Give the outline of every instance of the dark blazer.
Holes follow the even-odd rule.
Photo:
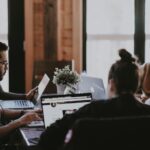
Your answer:
[[[18,94],[9,92],[5,92],[2,88],[0,84],[0,99],[2,100],[6,100],[19,99],[26,99],[26,95],[24,94]]]
[[[98,118],[115,117],[128,116],[132,116],[149,115],[150,113],[150,106],[143,104],[136,100],[134,96],[130,94],[125,94],[118,97],[110,99],[111,100],[103,100],[92,102],[89,104],[81,108],[77,111],[74,113],[69,115],[65,115],[62,119],[58,120],[47,128],[42,134],[40,138],[39,145],[40,149],[46,150],[48,149],[57,150],[61,147],[64,142],[64,141],[66,134],[76,120],[84,118]]]

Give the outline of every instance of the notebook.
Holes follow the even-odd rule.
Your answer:
[[[91,92],[92,94],[92,98],[95,100],[106,99],[106,94],[104,86],[103,81],[101,78],[91,77],[92,76],[81,75],[80,77],[80,81],[78,87],[78,92],[80,93],[84,93]]]
[[[37,96],[36,94],[34,98],[35,104],[34,103],[28,100],[7,100],[1,101],[1,104],[3,108],[16,109],[29,109],[34,108],[34,107],[36,103],[36,105],[41,102],[38,101],[40,101],[40,97],[41,97],[44,91],[50,80],[48,76],[46,75],[48,74],[44,74],[44,75],[38,86],[38,92]]]
[[[43,112],[44,120],[44,124],[45,128],[52,124],[53,123],[57,120],[62,118],[64,115],[73,113],[80,108],[85,105],[91,102],[92,98],[92,97],[91,93],[85,93],[81,94],[77,94],[59,95],[45,95],[41,97],[41,101]]]

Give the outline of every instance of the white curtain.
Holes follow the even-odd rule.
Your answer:
[[[106,89],[107,85],[107,82],[108,72],[112,63],[117,59],[118,55],[117,50],[121,48],[125,48],[132,53],[133,53],[134,49],[134,41],[133,43],[134,35],[134,0],[87,0],[87,23],[86,21],[87,27],[87,57],[86,55],[87,61],[87,74],[93,76],[99,77],[103,79],[105,87]]]

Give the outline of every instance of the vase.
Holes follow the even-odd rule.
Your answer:
[[[65,88],[66,90],[66,85],[62,84],[58,84],[56,85],[57,89],[57,94],[64,94]]]
[[[73,94],[78,93],[78,84],[67,84],[66,88],[65,89],[64,94]]]

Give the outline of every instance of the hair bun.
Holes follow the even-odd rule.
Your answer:
[[[129,63],[134,62],[135,62],[135,58],[133,58],[131,54],[125,49],[120,49],[119,52],[119,56],[120,56],[122,61],[127,62],[131,62]]]

